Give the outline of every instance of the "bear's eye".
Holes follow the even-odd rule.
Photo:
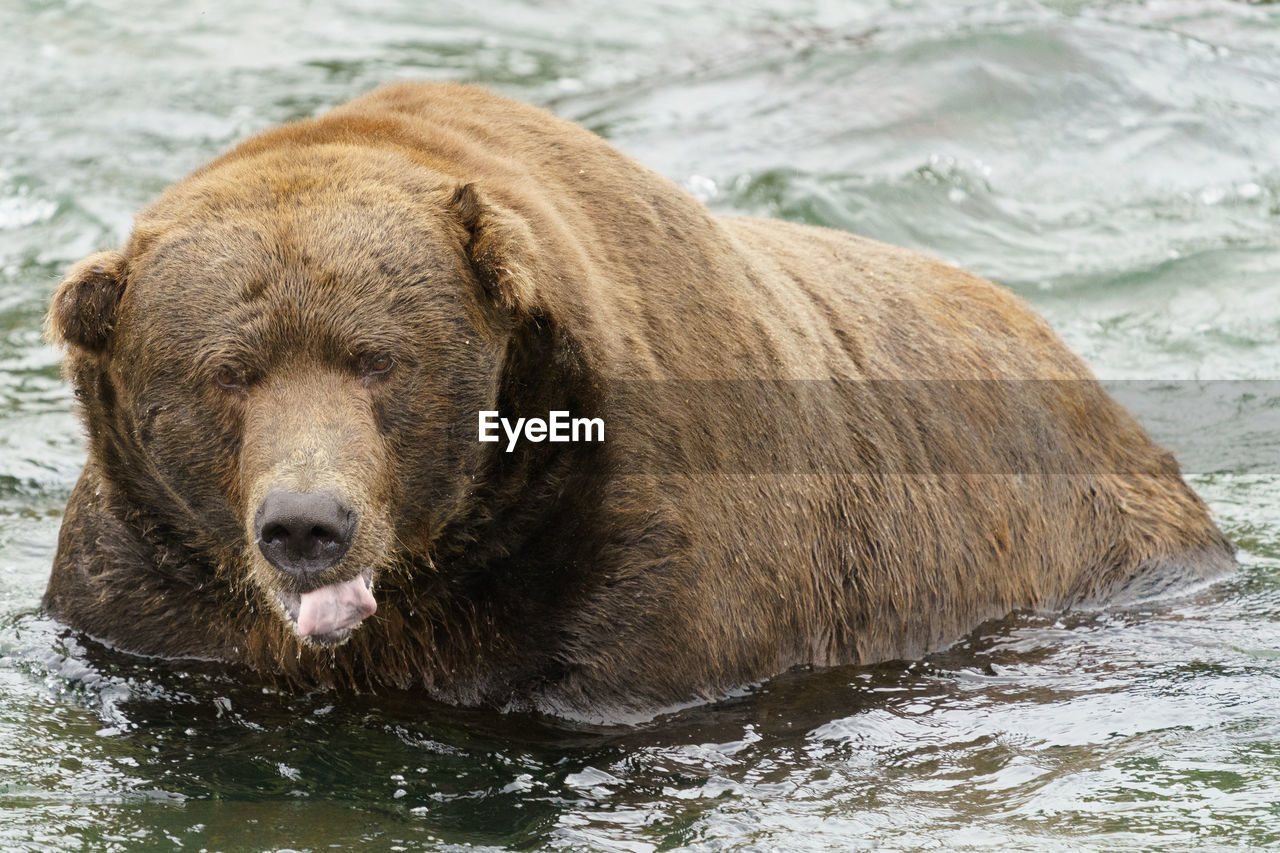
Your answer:
[[[387,373],[394,365],[394,360],[388,353],[382,352],[378,352],[365,357],[362,362],[361,369],[362,376],[375,376]]]
[[[242,372],[230,365],[222,365],[218,369],[215,375],[215,381],[218,386],[225,390],[243,390],[246,384],[245,378]]]

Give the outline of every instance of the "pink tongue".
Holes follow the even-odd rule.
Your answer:
[[[302,637],[327,634],[356,626],[365,618],[374,614],[377,608],[376,602],[360,575],[348,582],[330,585],[302,594],[297,622],[297,633]]]

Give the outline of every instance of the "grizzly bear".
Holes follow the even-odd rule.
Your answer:
[[[421,689],[447,702],[616,718],[709,699],[799,665],[859,664],[917,657],[952,643],[984,621],[1026,608],[1050,611],[1140,595],[1229,570],[1233,552],[1175,465],[1029,307],[1000,287],[925,256],[833,230],[759,219],[721,217],[583,128],[481,89],[451,84],[389,85],[315,118],[263,132],[176,184],[139,215],[126,247],[93,255],[70,270],[51,303],[48,335],[62,344],[88,435],[88,461],[68,503],[44,605],[54,617],[123,651],[240,663],[283,685]],[[602,426],[575,440],[550,440],[548,423],[571,416]],[[497,419],[534,424],[508,441]]]

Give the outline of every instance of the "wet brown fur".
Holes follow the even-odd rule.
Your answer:
[[[421,685],[448,701],[581,713],[640,711],[709,698],[799,664],[861,663],[918,656],[952,642],[986,619],[1024,608],[1057,609],[1226,571],[1232,552],[1168,454],[1156,447],[1036,315],[1004,289],[923,256],[843,233],[773,221],[721,218],[581,128],[479,89],[441,83],[385,86],[320,118],[263,132],[174,186],[140,216],[126,248],[93,256],[71,270],[50,308],[50,336],[69,345],[65,368],[83,403],[90,459],[68,505],[45,605],[57,618],[130,651],[237,661],[286,682],[368,688]],[[375,564],[378,612],[335,651],[302,645],[271,602],[290,583],[257,555],[248,525],[265,489],[277,484],[337,490],[362,513],[361,534],[331,580]],[[604,445],[523,444],[515,453],[475,441],[478,409],[539,416],[555,408],[606,420]],[[396,354],[386,376],[363,376],[361,360],[378,351]]]

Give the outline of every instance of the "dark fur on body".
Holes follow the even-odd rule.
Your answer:
[[[1176,468],[1036,315],[1005,290],[923,256],[838,232],[771,221],[715,218],[686,194],[580,128],[478,89],[445,84],[386,86],[319,118],[260,134],[176,185],[140,216],[127,247],[88,258],[69,273],[50,308],[50,335],[70,345],[66,368],[83,404],[90,459],[68,505],[45,605],[57,618],[129,651],[234,661],[297,685],[425,687],[446,701],[576,713],[648,710],[708,698],[799,664],[864,663],[917,656],[950,643],[983,621],[1022,608],[1056,609],[1105,598],[1130,584],[1212,576],[1232,566],[1231,550]],[[372,564],[379,610],[337,649],[301,643],[271,598],[293,582],[256,555],[248,520],[265,490],[281,482],[340,491],[364,519],[352,551],[329,575],[339,582]],[[561,409],[606,420],[605,444],[478,444],[477,410],[521,416]],[[370,353],[394,354],[390,372],[367,370]]]

